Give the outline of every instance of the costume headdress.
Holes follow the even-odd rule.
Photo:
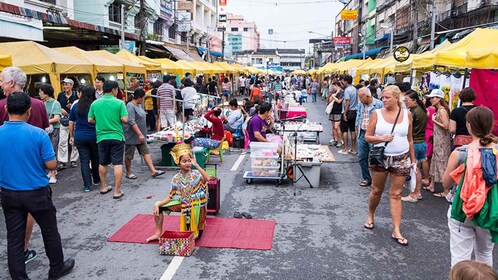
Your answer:
[[[189,154],[190,155],[193,157],[193,154],[189,144],[181,143],[183,144],[178,144],[173,147],[170,152],[174,160],[175,164],[179,165],[179,163],[181,156]]]

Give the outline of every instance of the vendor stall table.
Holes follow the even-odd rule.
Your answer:
[[[320,132],[323,132],[323,127],[321,123],[315,122],[305,122],[307,123],[299,122],[292,122],[288,121],[283,124],[275,124],[275,129],[279,132],[298,132],[298,137],[302,138],[304,142],[313,142],[319,145],[319,136]]]

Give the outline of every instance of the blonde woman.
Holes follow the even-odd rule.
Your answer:
[[[389,197],[393,228],[391,237],[399,244],[403,246],[408,246],[408,241],[401,233],[400,229],[402,213],[401,195],[406,178],[410,173],[410,169],[415,160],[412,135],[412,115],[408,114],[408,110],[402,108],[401,92],[397,86],[387,86],[382,92],[382,100],[384,108],[375,110],[372,114],[365,136],[366,141],[374,146],[383,146],[387,143],[384,152],[385,159],[383,164],[374,165],[370,165],[372,177],[372,187],[369,198],[369,209],[367,219],[364,227],[371,230],[374,229],[374,215],[384,189],[386,180],[389,174],[390,176]]]

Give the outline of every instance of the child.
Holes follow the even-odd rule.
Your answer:
[[[458,263],[451,269],[449,277],[450,280],[472,280],[476,279],[483,280],[498,280],[498,274],[489,266],[487,264],[472,260],[466,260]]]
[[[200,238],[204,229],[207,210],[208,189],[206,183],[210,177],[196,162],[189,145],[182,143],[174,146],[171,151],[174,161],[180,168],[180,172],[173,177],[169,194],[166,198],[155,203],[153,212],[155,216],[156,231],[153,235],[146,239],[147,243],[154,240],[158,240],[162,234],[163,216],[163,210],[168,214],[172,211],[181,213],[180,218],[180,231],[193,231],[195,238]],[[198,170],[192,170],[193,165]]]

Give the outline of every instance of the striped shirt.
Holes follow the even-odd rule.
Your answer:
[[[175,89],[171,84],[167,83],[163,83],[157,90],[157,95],[158,95],[160,99],[159,100],[160,103],[159,110],[172,110],[174,109],[174,105]]]

